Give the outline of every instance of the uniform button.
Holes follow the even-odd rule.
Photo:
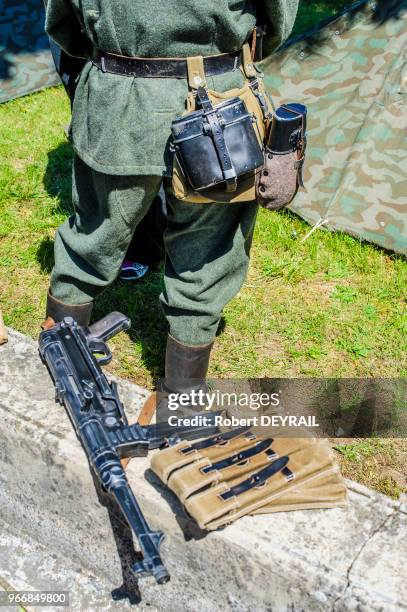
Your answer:
[[[263,173],[264,176],[268,176],[269,172],[266,170],[264,170]]]
[[[264,186],[260,186],[260,191],[263,192],[265,191],[265,187]]]
[[[270,159],[274,158],[273,157],[273,156],[270,152],[268,155],[269,160]]]

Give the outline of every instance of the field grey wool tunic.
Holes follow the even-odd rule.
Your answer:
[[[288,37],[293,25],[299,0],[139,0],[46,0],[46,31],[70,55],[90,59],[96,50],[130,56],[155,57],[184,57],[200,55],[212,55],[239,50],[248,38],[256,23],[256,13],[262,12],[261,21],[268,26],[263,48],[267,56]],[[168,172],[167,144],[170,133],[171,119],[184,111],[188,87],[186,79],[152,78],[139,78],[103,73],[89,61],[81,73],[76,93],[72,117],[72,136],[74,149],[81,159],[97,172],[118,175],[161,175]],[[242,84],[242,73],[238,71],[208,79],[209,88],[223,91]]]

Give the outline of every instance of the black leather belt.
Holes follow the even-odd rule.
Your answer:
[[[92,61],[95,66],[104,72],[122,75],[131,77],[154,78],[188,78],[187,61],[183,58],[154,58],[130,57],[101,52],[96,54]],[[241,66],[242,61],[241,50],[235,52],[203,57],[205,75],[212,76],[232,71]]]

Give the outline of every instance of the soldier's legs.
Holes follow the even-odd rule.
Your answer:
[[[214,339],[223,308],[238,292],[246,276],[249,260],[249,255],[258,206],[255,202],[235,204],[200,204],[184,203],[168,196],[167,209],[168,213],[167,228],[164,237],[166,252],[164,291],[161,296],[162,306],[168,322],[171,336],[180,343],[193,347],[210,344]]]
[[[161,178],[153,176],[115,176],[102,174],[93,170],[77,157],[75,157],[73,171],[73,201],[76,212],[58,229],[55,241],[55,264],[51,277],[51,289],[52,297],[64,304],[79,305],[89,303],[105,288],[115,280],[130,241],[136,227],[148,210],[160,187]]]
[[[169,196],[167,227],[164,238],[166,250],[165,287],[161,299],[171,336],[167,346],[166,375],[189,378],[205,378],[211,347],[224,306],[235,296],[245,279],[257,209],[256,203],[202,205],[183,203]],[[70,314],[83,324],[87,324],[93,299],[115,279],[128,246],[137,225],[146,213],[160,187],[161,178],[152,176],[111,176],[95,172],[79,159],[74,158],[73,199],[76,212],[58,230],[55,242],[55,264],[51,277],[51,294],[48,301],[47,314],[56,321]]]

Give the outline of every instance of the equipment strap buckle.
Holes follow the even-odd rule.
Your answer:
[[[213,471],[224,469],[231,466],[244,462],[251,457],[255,456],[259,454],[269,448],[273,441],[272,437],[256,443],[253,447],[249,447],[248,449],[238,452],[231,456],[207,466],[200,469],[201,473],[205,474],[209,473]]]
[[[205,87],[199,86],[196,91],[196,96],[199,103],[202,107],[204,117],[208,124],[208,130],[211,133],[213,142],[219,161],[222,171],[224,180],[226,184],[226,191],[231,192],[236,191],[237,185],[237,174],[230,155],[224,136],[224,127],[219,119],[216,109],[212,104]]]
[[[222,446],[228,444],[229,440],[230,440],[244,434],[248,439],[255,439],[255,435],[246,427],[240,427],[214,436],[209,438],[206,438],[188,446],[188,447],[181,449],[181,454],[186,454],[197,450],[201,450],[215,446]]]
[[[294,479],[294,474],[286,466],[289,460],[289,456],[283,456],[278,459],[265,468],[252,475],[247,479],[243,481],[226,491],[220,494],[219,496],[223,501],[227,501],[232,497],[240,495],[256,487],[257,488],[263,486],[267,483],[267,480],[277,473],[282,472],[288,481]]]

